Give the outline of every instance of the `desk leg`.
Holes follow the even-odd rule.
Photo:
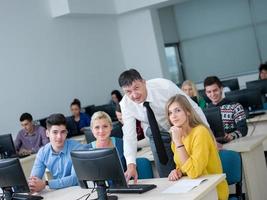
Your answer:
[[[218,200],[218,196],[216,188],[215,188],[206,194],[204,194],[206,195],[201,198],[199,199],[204,200]]]
[[[241,153],[243,165],[243,170],[244,172],[246,185],[247,189],[247,193],[249,200],[261,200],[266,199],[267,195],[267,188],[266,190],[267,182],[267,171],[265,159],[264,154],[263,147],[264,146],[260,145],[259,146],[248,152],[243,152]]]

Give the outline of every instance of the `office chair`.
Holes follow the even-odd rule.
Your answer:
[[[138,175],[138,179],[148,179],[153,178],[153,172],[151,163],[147,158],[141,157],[142,158],[137,158],[136,161],[136,166]]]
[[[236,189],[236,193],[234,194],[230,194],[229,196],[229,200],[241,200],[243,199],[242,188],[242,162],[240,154],[237,152],[229,150],[220,150],[219,153],[220,158],[222,163],[223,171],[226,175],[226,179],[228,183],[228,185],[232,185],[235,184]]]

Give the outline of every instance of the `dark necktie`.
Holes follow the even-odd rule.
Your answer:
[[[144,102],[143,104],[145,108],[146,106],[147,111],[147,115],[149,123],[151,130],[155,145],[156,149],[159,159],[160,163],[166,165],[168,161],[168,157],[162,140],[161,137],[160,131],[154,113],[149,104],[149,102]]]

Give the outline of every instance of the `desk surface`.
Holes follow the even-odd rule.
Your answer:
[[[24,158],[19,159],[24,172],[26,178],[28,178],[30,175],[32,168],[33,165],[36,157],[36,154],[33,154],[29,156]]]
[[[214,175],[202,176],[207,178],[207,181],[200,184],[200,185],[189,192],[184,194],[163,194],[162,191],[163,191],[177,182],[172,182],[167,180],[167,178],[149,179],[143,180],[139,180],[139,183],[145,183],[150,184],[152,183],[157,185],[157,188],[142,194],[116,194],[120,199],[124,199],[131,200],[138,199],[142,198],[142,200],[150,199],[151,200],[162,199],[166,199],[170,200],[175,199],[175,200],[179,199],[188,200],[199,200],[205,198],[208,194],[210,192],[215,189],[216,185],[226,178],[224,174],[217,174],[219,175]],[[44,199],[57,200],[76,199],[90,192],[90,189],[82,189],[78,186],[74,186],[76,187],[71,187],[59,190],[49,191],[50,190],[43,191],[40,195],[44,197]],[[96,198],[96,192],[92,194],[92,198]],[[188,179],[185,176],[184,179]]]
[[[142,148],[141,150],[137,152],[137,158],[144,157],[148,159],[150,161],[154,161],[154,159],[150,146],[145,146],[147,147],[142,147]]]
[[[246,152],[250,151],[258,146],[263,143],[263,142],[267,137],[267,135],[251,135],[253,136],[248,136],[240,138],[237,139],[223,145],[223,149],[231,150],[239,152]]]
[[[256,122],[267,121],[267,113],[264,113],[266,114],[256,116],[252,118],[248,119],[247,118],[247,123],[252,123]]]

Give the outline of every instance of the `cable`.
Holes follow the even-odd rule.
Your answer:
[[[80,200],[84,198],[85,197],[87,198],[84,200],[87,200],[91,195],[91,194],[95,192],[96,186],[94,182],[94,186],[90,192],[82,196],[75,200]],[[1,200],[1,199],[0,198],[0,200]]]

